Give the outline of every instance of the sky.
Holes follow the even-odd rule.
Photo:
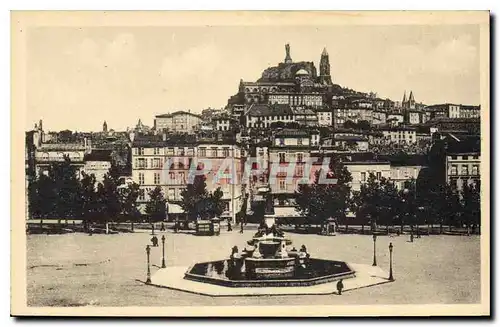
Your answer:
[[[26,130],[30,129],[42,118],[45,130],[99,131],[106,120],[109,129],[122,130],[135,125],[140,118],[145,125],[153,126],[154,115],[180,110],[199,112],[207,107],[220,108],[225,106],[229,97],[237,92],[240,78],[246,81],[256,81],[265,68],[276,65],[284,60],[286,43],[290,44],[293,61],[314,61],[318,70],[321,51],[326,47],[330,57],[331,73],[334,83],[363,92],[373,91],[380,97],[401,100],[404,91],[413,91],[416,101],[428,104],[445,103],[480,104],[479,66],[479,25],[419,25],[350,26],[237,26],[233,27],[223,26],[79,27],[38,27],[29,29],[27,36],[27,83],[26,87],[27,113]]]

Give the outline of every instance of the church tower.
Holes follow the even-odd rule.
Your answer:
[[[104,121],[103,126],[103,132],[106,133],[107,133],[108,130],[106,121]]]
[[[330,73],[330,69],[329,56],[327,51],[325,47],[321,55],[320,64],[320,70],[319,79],[321,84],[332,85],[332,81]]]
[[[415,101],[412,91],[410,91],[410,93],[408,101],[408,108],[413,109],[415,109]]]

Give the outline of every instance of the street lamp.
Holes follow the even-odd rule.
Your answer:
[[[377,235],[375,234],[373,234],[373,245],[374,243],[373,252],[373,262],[372,266],[377,266],[376,257],[376,243]]]
[[[161,237],[162,243],[162,268],[166,268],[165,259],[165,235],[162,235],[162,239]]]
[[[389,281],[394,281],[393,275],[392,260],[392,256],[393,248],[392,241],[389,245],[390,259],[390,268],[389,277]]]
[[[148,245],[146,246],[147,260],[147,275],[146,284],[151,284],[151,280],[150,263],[150,246]]]

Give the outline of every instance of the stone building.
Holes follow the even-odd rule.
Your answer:
[[[198,128],[202,121],[202,117],[199,115],[184,111],[177,111],[172,113],[159,115],[155,116],[154,125],[156,131],[163,131],[183,133],[194,133]]]
[[[212,192],[221,187],[226,210],[235,222],[235,214],[240,210],[243,199],[242,194],[241,182],[242,160],[241,147],[234,142],[234,138],[219,138],[215,136],[195,136],[183,138],[164,135],[157,135],[137,136],[132,143],[132,179],[139,184],[141,192],[138,200],[140,212],[144,212],[146,204],[149,200],[148,193],[156,187],[160,186],[168,202],[169,214],[183,214],[179,204],[182,199],[181,193],[186,187],[192,173],[201,161],[206,167],[207,171],[205,175],[206,179],[207,191]],[[217,175],[218,170],[222,164],[229,162],[234,166],[235,182]]]

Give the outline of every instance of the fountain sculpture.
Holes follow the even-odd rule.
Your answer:
[[[355,271],[351,269],[347,263],[340,261],[312,258],[304,244],[298,251],[295,247],[290,248],[292,243],[276,225],[271,218],[272,202],[269,206],[269,199],[266,214],[257,232],[242,251],[238,251],[238,246],[234,246],[228,259],[216,261],[197,263],[188,269],[183,278],[200,282],[232,287],[250,287],[307,286],[330,282],[335,280],[355,277]],[[271,228],[267,225],[272,222]]]

